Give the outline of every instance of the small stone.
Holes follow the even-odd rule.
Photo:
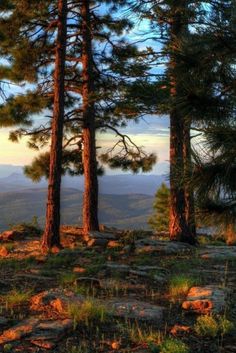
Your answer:
[[[118,241],[114,240],[110,240],[107,245],[108,248],[116,248],[121,246],[121,243]]]
[[[0,249],[0,257],[7,257],[9,254],[9,252],[5,246],[1,246]]]
[[[177,325],[174,325],[170,331],[170,332],[172,335],[176,335],[186,333],[187,333],[192,329],[188,326],[182,325],[175,324]]]
[[[111,348],[114,350],[118,350],[120,347],[120,343],[116,341],[115,341],[111,343]]]
[[[77,266],[73,268],[73,272],[76,273],[85,273],[86,271],[87,270],[83,267]]]
[[[50,251],[51,251],[52,254],[57,254],[63,249],[57,246],[53,246]]]
[[[104,238],[105,239],[94,238],[92,238],[88,240],[87,245],[88,247],[97,246],[101,246],[106,247],[108,243],[108,240]]]

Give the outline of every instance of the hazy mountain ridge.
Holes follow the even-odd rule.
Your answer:
[[[110,195],[100,194],[99,211],[100,222],[109,226],[116,226],[122,228],[147,228],[147,220],[152,211],[153,197],[146,195],[139,194],[123,195]],[[46,202],[47,188],[38,188],[32,189],[20,190],[12,192],[0,192],[0,212],[1,216],[0,225],[0,230],[8,229],[9,225],[24,222],[30,222],[34,216],[37,216],[39,223],[43,225],[45,218],[45,206]],[[76,189],[70,188],[62,189],[61,207],[62,205],[62,224],[76,224],[81,223],[82,200],[83,196],[82,192]]]
[[[168,182],[166,175],[147,175],[139,174],[135,175],[127,174],[122,174],[120,175],[105,175],[99,178],[99,188],[101,194],[113,194],[117,195],[126,194],[134,194],[139,193],[148,195],[153,196],[160,185],[163,181]],[[25,177],[24,173],[16,173],[14,172],[8,176],[0,178],[0,192],[10,192],[27,189],[35,189],[47,187],[47,181],[44,179],[38,183],[34,183],[29,179]],[[71,176],[65,176],[62,180],[62,187],[67,188],[74,188],[78,190],[83,190],[83,177],[81,176],[69,177]]]
[[[164,175],[145,175],[141,174],[135,175],[123,174],[121,175],[105,175],[99,178],[100,199],[99,204],[99,214],[100,222],[110,226],[116,226],[122,228],[147,228],[147,220],[152,211],[152,207],[154,195],[157,189],[166,178]],[[45,210],[47,190],[47,181],[43,180],[39,183],[33,183],[30,179],[26,178],[21,169],[18,169],[8,176],[0,177],[0,230],[6,229],[12,224],[31,221],[33,216],[37,216],[40,224],[43,225],[45,217]],[[61,202],[62,208],[62,223],[67,224],[76,224],[81,223],[82,216],[81,216],[83,193],[83,176],[77,177],[64,176],[62,186],[62,198]]]

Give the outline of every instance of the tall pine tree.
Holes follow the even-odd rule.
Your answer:
[[[58,0],[58,6],[57,33],[55,52],[54,82],[53,115],[52,119],[51,134],[50,163],[48,185],[48,195],[46,215],[46,223],[44,232],[42,245],[43,249],[47,251],[54,246],[60,247],[60,199],[61,177],[63,133],[63,129],[65,106],[65,65],[66,49],[67,27],[67,0]]]

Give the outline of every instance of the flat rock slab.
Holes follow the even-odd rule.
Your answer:
[[[9,320],[7,318],[3,317],[0,316],[0,327],[3,326],[5,326],[7,324]]]
[[[81,305],[84,301],[84,298],[80,295],[76,295],[72,292],[60,289],[52,289],[54,290],[45,291],[38,294],[32,297],[30,301],[30,306],[31,310],[37,311],[41,311],[49,309],[57,311],[57,312],[62,314],[66,314],[68,309],[68,305],[71,304]]]
[[[85,240],[87,241],[91,239],[101,239],[114,240],[118,240],[118,236],[116,234],[105,232],[92,231],[90,232],[86,235],[84,237]]]
[[[39,323],[39,319],[35,318],[29,318],[14,326],[13,327],[6,330],[3,333],[0,337],[0,344],[4,344],[12,341],[19,340],[28,335],[32,333],[34,329],[38,324]]]
[[[228,289],[218,287],[214,285],[210,285],[203,287],[192,287],[189,291],[186,300],[182,304],[182,308],[188,311],[197,313],[199,314],[220,313],[224,311],[226,305],[226,301],[229,291]]]
[[[0,344],[5,344],[9,342],[21,340],[24,338],[31,341],[35,345],[46,348],[50,348],[54,347],[57,342],[62,338],[63,338],[66,333],[73,328],[73,320],[68,319],[62,320],[41,320],[37,318],[30,318],[23,321],[17,325],[9,329],[4,331],[0,338]]]
[[[199,254],[201,258],[210,259],[236,259],[236,246],[207,246],[205,247],[199,251]]]
[[[149,253],[157,252],[158,253],[166,255],[177,254],[186,253],[190,253],[194,248],[194,247],[188,244],[179,242],[164,241],[153,239],[140,239],[135,242],[135,250],[136,254]]]
[[[125,264],[113,263],[111,262],[106,264],[106,268],[108,272],[112,273],[117,272],[126,275],[136,276],[146,278],[151,278],[157,282],[162,282],[162,283],[166,282],[166,276],[167,272],[165,269],[155,266],[130,266]]]
[[[108,271],[114,273],[112,272],[117,272],[121,273],[128,274],[130,270],[130,266],[129,265],[116,263],[111,262],[106,264],[106,268]]]
[[[111,301],[107,303],[107,307],[110,308],[111,311],[114,316],[120,317],[128,319],[133,319],[145,321],[149,321],[157,323],[161,323],[163,318],[163,316],[164,308],[159,306],[154,305],[144,302],[133,300],[129,300],[117,299]]]
[[[49,349],[53,348],[57,343],[59,341],[70,331],[73,329],[73,320],[69,319],[64,319],[66,320],[60,320],[40,321],[31,334],[28,338],[26,339],[31,341],[34,345],[44,348]]]

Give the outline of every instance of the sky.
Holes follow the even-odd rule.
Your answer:
[[[144,147],[145,151],[157,154],[158,162],[151,172],[153,174],[161,174],[166,172],[169,158],[169,120],[166,116],[162,117],[154,116],[147,116],[138,122],[140,123],[131,122],[124,132],[132,138],[137,145]],[[19,143],[14,143],[8,140],[10,129],[0,129],[0,165],[10,164],[23,166],[29,164],[35,156],[37,156],[38,152],[30,149],[27,146],[27,139],[23,138]],[[109,148],[113,143],[116,137],[110,133],[104,133],[102,134],[97,134],[97,145]],[[107,171],[107,174],[120,174],[121,170],[116,170],[114,171]]]

